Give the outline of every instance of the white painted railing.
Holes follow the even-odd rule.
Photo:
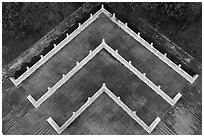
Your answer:
[[[37,62],[30,68],[28,68],[26,72],[24,72],[21,76],[16,79],[15,79],[12,77],[9,79],[17,86],[28,77],[41,66],[57,53],[59,51],[68,43],[73,39],[82,31],[94,21],[96,20],[101,13],[102,11],[100,10],[93,15],[91,14],[90,18],[81,25],[79,22],[79,27],[69,35],[67,33],[67,37],[57,45],[55,44],[54,48],[43,57],[42,55],[41,58],[38,62]]]
[[[143,74],[134,67],[131,63],[132,62],[127,62],[123,57],[119,55],[118,51],[114,51],[111,47],[106,44],[104,39],[103,39],[101,44],[93,51],[90,51],[89,55],[83,59],[80,63],[78,62],[77,62],[75,67],[69,72],[66,75],[64,74],[61,80],[58,81],[52,88],[48,87],[48,91],[41,97],[36,102],[35,100],[30,94],[27,98],[36,108],[38,107],[58,89],[65,83],[76,73],[98,53],[103,49],[105,49],[113,56],[129,69],[131,71],[143,81],[150,87],[158,94],[163,98],[170,104],[173,106],[178,100],[182,95],[179,93],[172,99],[164,92],[161,90],[161,86],[157,86],[146,77],[146,74]]]
[[[177,66],[176,64],[166,57],[166,54],[163,55],[163,54],[159,52],[156,48],[153,47],[153,43],[150,44],[147,42],[141,37],[140,38],[140,33],[137,34],[128,27],[127,23],[123,23],[119,20],[118,19],[116,20],[115,14],[111,15],[112,14],[107,11],[108,10],[103,9],[103,13],[105,13],[105,15],[109,17],[110,20],[116,24],[121,28],[127,33],[131,36],[136,40],[141,43],[141,44],[155,55],[170,67],[175,71],[178,73],[188,81],[192,84],[197,78],[198,76],[197,74],[194,76],[193,77],[191,76],[186,72],[182,69],[180,64]]]
[[[127,62],[121,55],[119,55],[118,51],[115,51],[109,46],[105,43],[104,44],[104,48],[113,56],[124,65],[137,76],[150,87],[158,94],[163,98],[170,104],[173,106],[178,100],[182,95],[179,93],[173,98],[175,99],[171,99],[166,93],[161,90],[161,86],[157,86],[151,81],[147,78],[145,73],[143,74],[138,70],[131,64],[131,61]]]
[[[58,134],[60,134],[83,112],[103,93],[109,94],[107,95],[112,99],[127,113],[141,126],[150,134],[160,121],[161,119],[158,117],[152,122],[150,126],[148,126],[137,116],[135,111],[130,110],[120,99],[120,97],[117,97],[106,87],[105,82],[102,87],[90,98],[89,97],[87,101],[83,106],[82,105],[80,109],[75,112],[73,112],[73,114],[60,128],[57,124],[50,116],[47,120],[51,126],[55,129]]]
[[[36,102],[35,100],[30,94],[27,98],[34,106],[36,108],[38,107],[48,98],[59,88],[66,82],[76,73],[89,61],[100,51],[101,51],[102,48],[103,50],[103,44],[100,44],[94,51],[90,51],[89,55],[84,58],[80,63],[78,62],[77,62],[75,67],[65,75],[66,74],[63,74],[62,79],[57,82],[52,88],[49,88],[47,92],[41,97]]]
[[[41,58],[41,59],[30,68],[28,68],[26,72],[24,72],[21,76],[16,79],[15,79],[12,77],[9,79],[17,86],[24,80],[28,77],[36,70],[41,66],[48,60],[53,56],[75,37],[88,26],[99,17],[100,14],[103,13],[107,16],[109,17],[109,19],[115,23],[131,36],[139,42],[155,55],[178,73],[191,83],[192,83],[196,80],[198,76],[197,74],[193,77],[192,77],[181,68],[181,65],[178,65],[178,66],[165,56],[167,55],[165,54],[161,54],[158,50],[154,48],[152,43],[150,44],[140,37],[139,33],[137,34],[133,31],[127,26],[127,23],[123,23],[119,20],[117,18],[117,21],[114,13],[113,15],[106,10],[102,5],[101,9],[93,15],[91,14],[89,19],[82,24],[82,26],[79,22],[79,27],[73,32],[69,35],[67,33],[67,37],[61,42],[56,46],[48,53],[43,57],[42,55]]]

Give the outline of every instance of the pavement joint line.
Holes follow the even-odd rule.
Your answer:
[[[191,76],[186,72],[182,69],[180,63],[177,67],[177,65],[165,56],[168,55],[165,53],[164,55],[157,50],[157,49],[153,47],[153,43],[150,44],[143,39],[140,35],[140,33],[137,34],[132,30],[128,27],[127,23],[123,23],[115,17],[115,13],[113,13],[113,15],[106,10],[103,5],[102,5],[100,10],[95,13],[94,15],[90,14],[90,18],[86,20],[83,24],[79,23],[79,27],[69,35],[68,33],[67,36],[67,37],[58,44],[59,45],[53,44],[55,45],[53,49],[44,56],[41,56],[41,59],[30,68],[27,68],[27,71],[22,74],[21,76],[16,79],[14,77],[10,77],[10,80],[17,86],[28,77],[36,70],[60,50],[68,43],[74,38],[82,31],[99,17],[100,14],[103,13],[113,22],[116,24],[126,32],[140,43],[155,55],[161,60],[165,63],[175,71],[185,78],[188,81],[192,84],[197,78],[198,76],[198,74],[194,75],[193,77]]]
[[[101,44],[93,51],[89,53],[89,55],[84,58],[80,63],[77,63],[75,67],[65,75],[62,76],[62,77],[52,88],[48,87],[48,91],[37,100],[37,102],[30,94],[27,98],[33,105],[36,109],[37,108],[48,98],[56,91],[65,83],[75,74],[86,64],[98,53],[103,49],[107,50],[109,53],[124,65],[137,76],[150,87],[158,94],[164,99],[171,105],[173,106],[179,99],[182,95],[179,93],[172,99],[164,92],[161,89],[161,85],[157,86],[150,80],[146,77],[146,73],[143,73],[143,74],[132,65],[131,62],[127,62],[118,52],[114,51],[111,47],[106,44],[104,39],[103,39]]]
[[[119,105],[124,111],[130,115],[132,119],[133,119],[141,126],[150,134],[158,124],[161,120],[158,116],[148,127],[138,116],[137,116],[135,111],[130,110],[120,99],[120,98],[117,97],[106,87],[105,82],[102,87],[90,98],[89,98],[85,104],[81,106],[81,108],[76,111],[60,128],[57,123],[50,117],[47,120],[48,123],[55,129],[58,134],[60,134],[82,113],[103,93],[105,93]]]

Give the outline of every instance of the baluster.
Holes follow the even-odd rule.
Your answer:
[[[139,31],[137,35],[138,35],[139,38],[140,36],[140,32]]]
[[[115,19],[116,17],[115,18],[115,14],[114,12],[112,18]]]
[[[90,55],[92,52],[92,50],[90,50],[89,53]]]
[[[178,68],[181,69],[181,64],[180,65],[179,63]]]
[[[153,47],[153,43],[151,43],[150,46]]]
[[[79,27],[78,25],[79,30],[81,26],[81,23],[78,23]]]
[[[77,65],[80,63],[77,61],[76,64]]]
[[[104,5],[102,3],[101,8],[103,11],[104,9]]]
[[[66,37],[69,37],[69,35],[70,34],[66,33]]]
[[[65,74],[62,74],[62,78],[64,79],[65,78]]]
[[[105,44],[105,39],[102,39],[102,43]]]
[[[167,57],[167,53],[164,53],[164,57],[166,58]]]

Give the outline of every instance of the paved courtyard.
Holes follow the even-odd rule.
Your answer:
[[[26,126],[26,120],[34,121],[26,130],[21,132],[29,133],[32,128],[38,128],[45,123],[48,117],[52,117],[60,127],[87,101],[88,97],[92,97],[101,87],[104,82],[116,97],[120,97],[121,101],[129,107],[132,111],[136,111],[137,116],[148,126],[158,117],[162,117],[172,106],[136,75],[103,48],[99,53],[67,81],[37,108],[32,108],[31,112],[14,127],[9,133],[12,134]],[[118,51],[118,52],[125,60],[130,61],[133,66],[142,73],[146,73],[147,78],[157,86],[160,85],[162,91],[168,95],[172,99],[186,87],[189,82],[133,38],[118,26],[107,18],[104,14],[100,14],[98,18],[90,25],[86,28],[76,37],[45,63],[21,83],[24,91],[36,100],[43,96],[48,91],[48,87],[53,87],[58,81],[62,79],[63,74],[67,74],[71,70],[81,61],[92,51],[101,44],[103,38],[111,48]],[[149,134],[135,121],[108,96],[104,92],[102,95],[93,102],[71,125],[62,132],[62,134]]]

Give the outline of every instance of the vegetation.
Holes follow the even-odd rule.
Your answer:
[[[10,2],[6,3],[2,3],[2,21],[3,39],[2,37],[3,43],[3,65],[8,63],[14,59],[21,53],[27,49],[31,46],[42,37],[51,30],[57,25],[71,14],[80,7],[84,3],[52,3],[54,2],[48,3],[13,3]]]

